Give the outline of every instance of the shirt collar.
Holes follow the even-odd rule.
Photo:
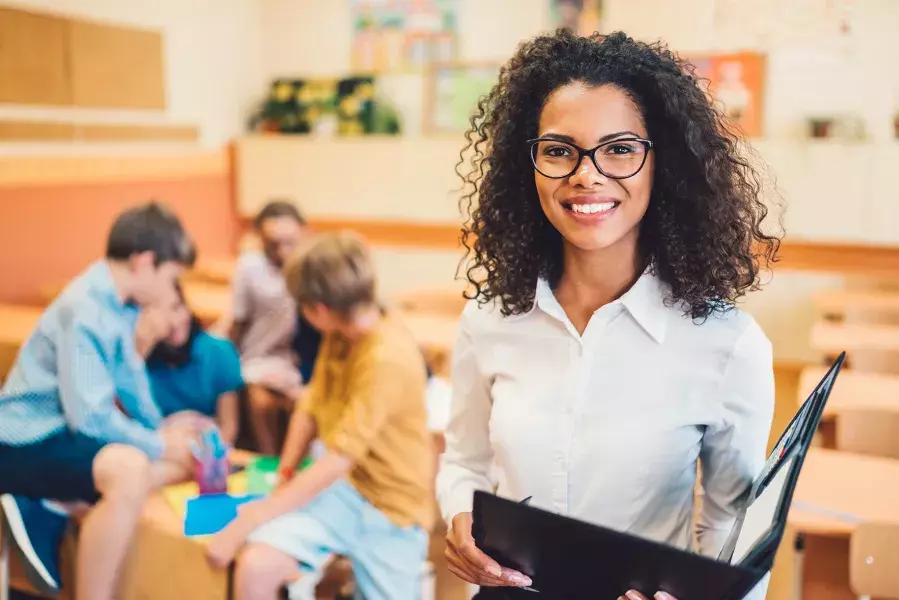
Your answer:
[[[647,269],[627,292],[611,304],[623,306],[640,326],[658,343],[663,343],[666,334],[669,311],[665,304],[665,284]],[[550,315],[564,322],[568,320],[561,306],[558,302],[549,283],[541,277],[537,283],[534,306],[525,314],[529,314],[537,307]]]
[[[126,306],[120,297],[116,288],[108,262],[105,260],[99,260],[89,267],[86,278],[90,294],[103,303],[112,308],[121,311],[125,310]]]

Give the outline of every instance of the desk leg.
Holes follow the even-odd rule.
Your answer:
[[[804,565],[805,551],[805,541],[802,533],[796,533],[794,540],[794,548],[795,552],[794,557],[793,592],[792,596],[794,600],[802,600],[803,596]]]
[[[0,600],[9,600],[10,579],[9,574],[10,546],[11,542],[9,537],[3,515],[0,513]]]

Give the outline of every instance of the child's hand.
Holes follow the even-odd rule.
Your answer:
[[[229,526],[213,537],[207,546],[206,551],[207,559],[214,568],[223,570],[227,568],[233,561],[238,551],[245,541],[246,537],[238,530]]]
[[[213,567],[219,569],[226,569],[234,559],[237,553],[245,542],[247,537],[258,527],[268,521],[268,513],[265,500],[242,504],[238,509],[238,517],[224,529],[213,537],[206,549],[207,558]]]

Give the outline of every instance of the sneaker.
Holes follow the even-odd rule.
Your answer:
[[[5,520],[12,538],[29,567],[28,572],[31,580],[41,591],[52,594],[59,593],[61,586],[61,580],[59,572],[59,549],[68,524],[67,518],[47,509],[41,500],[35,500],[25,497],[5,494],[0,497],[0,506],[5,516]]]

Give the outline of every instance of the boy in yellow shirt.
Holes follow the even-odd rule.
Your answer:
[[[250,543],[238,555],[235,579],[235,599],[276,599],[281,588],[291,583],[291,598],[312,598],[317,576],[331,555],[340,554],[351,558],[359,591],[368,600],[407,599],[417,597],[421,567],[425,559],[432,516],[433,451],[425,413],[426,371],[422,355],[410,333],[389,315],[384,315],[375,302],[375,273],[367,248],[351,234],[321,236],[285,267],[287,284],[306,320],[325,335],[310,385],[294,413],[281,459],[281,485],[271,497],[245,506],[235,521],[213,539],[208,550],[212,563],[224,569],[246,540]],[[316,436],[322,440],[328,452],[307,470],[294,476],[294,470]]]

